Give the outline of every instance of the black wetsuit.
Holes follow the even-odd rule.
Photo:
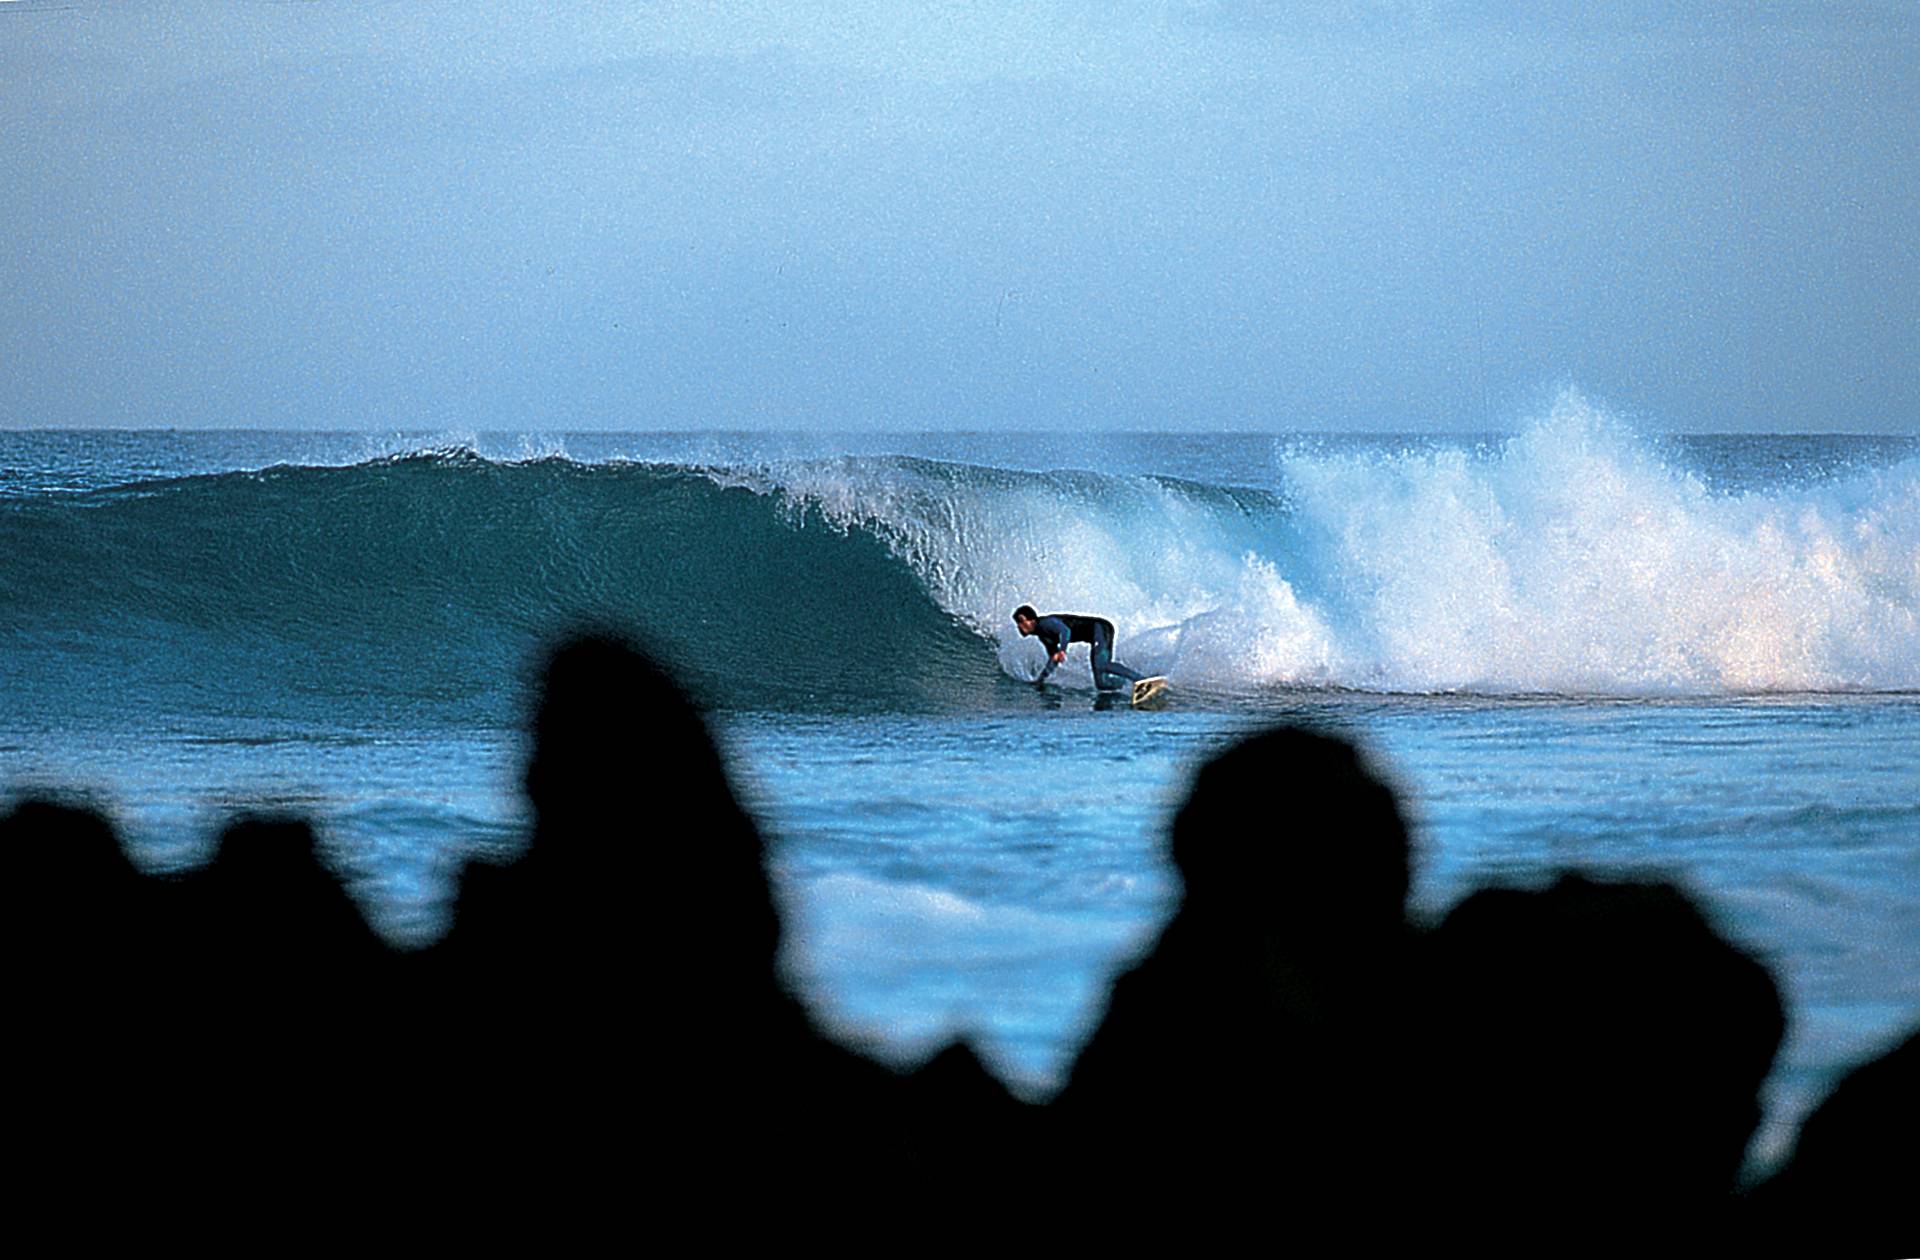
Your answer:
[[[1145,676],[1112,660],[1112,649],[1115,633],[1112,623],[1106,619],[1072,614],[1050,614],[1036,619],[1034,633],[1046,647],[1050,659],[1035,682],[1044,682],[1057,666],[1054,654],[1064,652],[1071,643],[1086,642],[1090,648],[1090,660],[1096,687],[1104,691],[1117,690],[1125,683],[1136,682]]]

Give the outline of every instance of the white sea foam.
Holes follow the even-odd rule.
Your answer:
[[[1620,692],[1902,689],[1920,685],[1920,466],[1909,463],[1840,482],[1727,496],[1712,494],[1698,479],[1665,463],[1629,431],[1578,397],[1566,396],[1544,417],[1483,461],[1452,453],[1413,457],[1303,461],[1289,470],[1309,564],[1338,577],[1343,607],[1335,618],[1349,683],[1389,688]]]
[[[1330,685],[1378,690],[1667,694],[1829,690],[1887,691],[1920,688],[1920,461],[1738,494],[1717,492],[1597,406],[1570,392],[1514,437],[1488,450],[1430,449],[1284,455],[1273,472],[1282,492],[1268,500],[1152,478],[1073,473],[1031,474],[871,460],[812,462],[769,472],[769,487],[841,527],[870,529],[884,537],[949,613],[997,640],[1004,669],[1020,678],[1039,668],[1040,649],[1013,633],[1007,611],[1019,603],[1108,616],[1118,625],[1122,660],[1185,682],[1221,688]],[[1086,675],[1077,655],[1065,676]]]

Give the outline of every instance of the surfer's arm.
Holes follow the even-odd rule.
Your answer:
[[[1066,649],[1071,641],[1071,631],[1067,624],[1054,616],[1040,619],[1037,632],[1048,651],[1049,659],[1035,680],[1036,684],[1044,683],[1065,658]]]
[[[1062,660],[1072,640],[1072,631],[1066,622],[1056,617],[1049,617],[1041,620],[1039,630],[1043,643],[1047,646],[1050,655],[1056,664]]]

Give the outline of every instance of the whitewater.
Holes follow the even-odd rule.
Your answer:
[[[1005,672],[1021,677],[1022,646],[1004,634],[1005,611],[1022,602],[1093,607],[1112,619],[1144,667],[1200,687],[1238,693],[1287,685],[1381,691],[1615,695],[1914,690],[1920,676],[1920,463],[1915,460],[1736,493],[1718,493],[1581,399],[1565,397],[1543,421],[1492,448],[1277,454],[1259,489],[1150,477],[964,469],[915,461],[835,461],[728,479],[783,500],[798,524],[811,510],[838,527],[880,537],[948,614],[997,643]]]
[[[794,934],[788,965],[819,1007],[904,1057],[954,1028],[975,1029],[1006,1076],[1035,1097],[1058,1084],[1112,969],[1151,937],[1177,890],[1159,852],[1161,831],[1196,765],[1235,734],[1274,720],[1308,721],[1357,739],[1404,794],[1417,833],[1416,908],[1429,917],[1486,880],[1531,883],[1559,864],[1680,877],[1781,977],[1794,1023],[1771,1089],[1762,1161],[1838,1068],[1920,1015],[1920,438],[1819,435],[1667,437],[1568,393],[1502,435],[1112,434],[390,434],[386,433],[0,431],[0,794],[77,793],[113,812],[148,866],[194,863],[221,818],[263,806],[311,815],[372,920],[403,945],[428,940],[444,925],[447,873],[467,855],[511,853],[527,822],[518,787],[529,670],[557,633],[607,623],[646,636],[707,705],[747,800],[770,832]],[[1041,658],[1007,616],[1020,603],[1111,618],[1123,662],[1174,679],[1174,703],[1151,715],[1101,705],[1077,656],[1044,694],[1027,685]],[[1291,803],[1275,799],[1263,824],[1286,843]],[[635,888],[635,914],[674,890]]]

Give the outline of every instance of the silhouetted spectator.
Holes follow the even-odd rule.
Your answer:
[[[1867,1257],[1920,1256],[1920,1204],[1915,1197],[1920,1178],[1920,1033],[1918,1029],[1889,1051],[1853,1069],[1804,1123],[1790,1160],[1755,1196],[1759,1237],[1785,1250]]]
[[[1402,1178],[1398,1128],[1406,1104],[1401,1027],[1407,950],[1404,905],[1409,882],[1409,838],[1395,799],[1345,742],[1306,731],[1282,728],[1242,741],[1203,767],[1172,828],[1172,855],[1186,887],[1177,912],[1148,956],[1118,980],[1106,1011],[1055,1106],[1075,1161],[1094,1182],[1165,1196],[1157,1210],[1246,1212],[1280,1204],[1298,1220],[1336,1215],[1347,1201],[1376,1195]]]
[[[389,1094],[395,1059],[409,1056],[407,1041],[392,1028],[393,957],[320,855],[311,825],[285,816],[240,819],[223,830],[210,864],[173,882],[166,892],[170,937],[179,951],[155,983],[165,988],[180,1017],[178,1046],[194,1059],[180,1065],[179,1080],[200,1092],[193,1101],[201,1128],[225,1128],[231,1141],[255,1143],[304,1171],[319,1162],[333,1168],[343,1156],[368,1167],[376,1154],[375,1135],[393,1119]]]
[[[0,857],[5,862],[4,912],[0,914],[0,930],[6,941],[14,999],[50,1004],[64,1013],[50,1021],[55,1031],[70,1030],[92,1012],[112,1018],[99,997],[103,985],[113,990],[126,986],[130,958],[137,956],[152,908],[152,886],[129,861],[111,825],[99,815],[77,807],[27,799],[0,818]]]
[[[1592,1249],[1633,1234],[1641,1244],[1672,1243],[1726,1227],[1741,1159],[1760,1116],[1758,1095],[1785,1029],[1778,993],[1768,971],[1718,935],[1680,888],[1659,882],[1602,882],[1569,873],[1543,891],[1492,889],[1471,894],[1452,911],[1431,939],[1432,1038],[1443,1053],[1431,1094],[1438,1104],[1432,1157],[1439,1210],[1488,1245],[1522,1245],[1547,1251]]]
[[[36,1146],[45,1153],[65,1145],[96,1175],[146,1166],[155,1183],[196,1168],[199,1176],[290,1178],[338,1157],[343,1140],[361,1141],[376,1128],[363,1074],[379,1052],[367,1028],[386,952],[332,876],[316,861],[311,830],[292,822],[243,822],[228,829],[210,866],[181,876],[145,877],[131,865],[107,822],[86,811],[28,802],[0,822],[0,843],[8,861],[6,920],[16,1021],[32,1035],[15,1039],[14,1054],[34,1060],[11,1115],[24,1134],[43,1124]]]
[[[149,978],[140,974],[140,961],[151,957],[154,887],[130,863],[109,823],[99,815],[71,806],[29,799],[0,819],[0,860],[5,862],[0,927],[5,956],[11,1090],[8,1121],[21,1151],[48,1152],[70,1142],[82,1148],[92,1143],[98,1125],[113,1122],[139,1090],[140,1061],[127,1050],[147,1034],[154,1011]]]
[[[589,1129],[607,1126],[667,1165],[656,1173],[673,1192],[730,1190],[793,1208],[831,1194],[900,1197],[949,1193],[938,1181],[966,1168],[953,1134],[995,1111],[1010,1117],[1021,1111],[964,1048],[950,1051],[917,1083],[822,1036],[782,984],[776,968],[780,930],[759,833],[739,806],[706,726],[674,682],[651,660],[618,639],[596,636],[562,646],[545,671],[526,783],[536,822],[526,855],[507,867],[471,867],[462,881],[453,929],[432,967],[453,1003],[448,1015],[462,1034],[444,1053],[464,1056],[472,1115],[452,1122],[536,1138],[561,1161],[587,1152],[574,1144]]]

